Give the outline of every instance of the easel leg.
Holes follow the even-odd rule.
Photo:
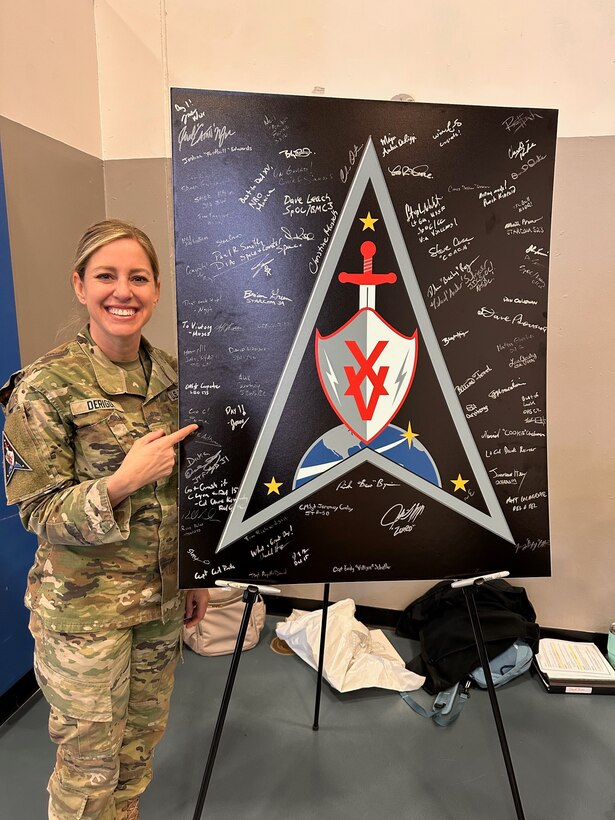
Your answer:
[[[219,712],[202,781],[194,814],[192,820],[200,820],[210,780],[214,765],[218,747],[222,733],[226,715],[231,696],[236,674],[239,663],[252,609],[259,591],[256,586],[250,586],[244,591],[243,599],[246,604],[235,647]]]
[[[321,694],[323,673],[325,648],[327,619],[327,612],[329,604],[330,584],[326,583],[324,587],[322,618],[320,642],[319,660],[315,708],[313,730],[318,732],[319,726],[319,715]]]
[[[507,773],[518,820],[526,820],[523,810],[505,732],[504,727],[490,670],[488,657],[476,604],[475,591],[475,584],[464,586],[463,590],[466,600],[481,664],[484,671],[490,700]]]

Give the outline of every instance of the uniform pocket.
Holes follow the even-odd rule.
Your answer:
[[[35,654],[34,669],[37,681],[47,701],[53,706],[68,716],[103,722],[112,720],[111,688],[106,680],[86,682],[76,677],[63,675],[48,665],[44,659]]]
[[[51,706],[49,730],[52,741],[69,749],[73,755],[81,759],[103,757],[117,754],[123,736],[130,690],[129,671],[128,665],[114,682],[105,677],[107,670],[103,669],[100,680],[85,680],[76,676],[67,676],[53,668],[41,656],[35,655],[34,666],[35,675],[45,698]]]
[[[75,431],[75,451],[76,467],[78,474],[93,478],[112,473],[119,467],[138,434],[132,435],[121,415],[117,411],[101,410],[74,417]]]
[[[175,669],[179,658],[181,639],[181,622],[174,618],[165,624],[158,621],[148,623],[135,627],[131,666],[131,702],[155,705],[164,700],[172,689]]]
[[[75,820],[80,820],[83,816],[87,803],[88,797],[64,786],[55,775],[49,780],[48,791],[52,799],[52,805],[49,816],[50,820],[58,820],[69,817]]]
[[[4,449],[5,485],[8,504],[13,504],[26,500],[54,488],[64,479],[58,476],[55,459],[51,458],[50,451],[46,441],[31,421],[25,407],[18,406],[7,416],[4,429]]]

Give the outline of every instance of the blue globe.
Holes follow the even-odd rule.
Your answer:
[[[309,448],[301,460],[294,477],[293,490],[298,488],[337,464],[366,447],[382,455],[435,485],[441,487],[441,481],[436,465],[426,448],[415,437],[409,446],[404,430],[394,425],[390,425],[367,445],[356,437],[344,424],[328,431]]]

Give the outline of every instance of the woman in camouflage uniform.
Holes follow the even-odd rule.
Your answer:
[[[177,430],[176,362],[167,354],[151,346],[140,334],[159,300],[159,263],[149,238],[138,229],[113,219],[91,226],[77,247],[73,284],[78,300],[88,309],[89,323],[77,336],[11,377],[0,397],[7,414],[2,443],[8,503],[18,503],[22,523],[38,536],[39,546],[28,579],[26,598],[35,645],[35,673],[50,707],[50,736],[58,745],[56,765],[49,783],[49,818],[56,820],[138,818],[138,799],[151,779],[151,755],[165,728],[183,622],[194,626],[203,616],[209,599],[207,590],[193,590],[184,595],[177,590],[177,477],[174,448],[196,425]]]

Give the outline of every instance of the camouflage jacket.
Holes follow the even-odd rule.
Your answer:
[[[27,582],[26,605],[38,614],[50,629],[76,632],[131,625],[169,615],[183,603],[177,589],[177,474],[144,487],[112,509],[106,487],[106,478],[117,469],[136,438],[161,427],[168,434],[177,428],[176,362],[167,354],[141,340],[152,366],[147,395],[127,383],[127,372],[109,360],[95,344],[86,328],[72,341],[60,346],[12,376],[0,392],[0,400],[6,412],[3,448],[7,502],[18,504],[23,525],[38,536],[39,546]]]

